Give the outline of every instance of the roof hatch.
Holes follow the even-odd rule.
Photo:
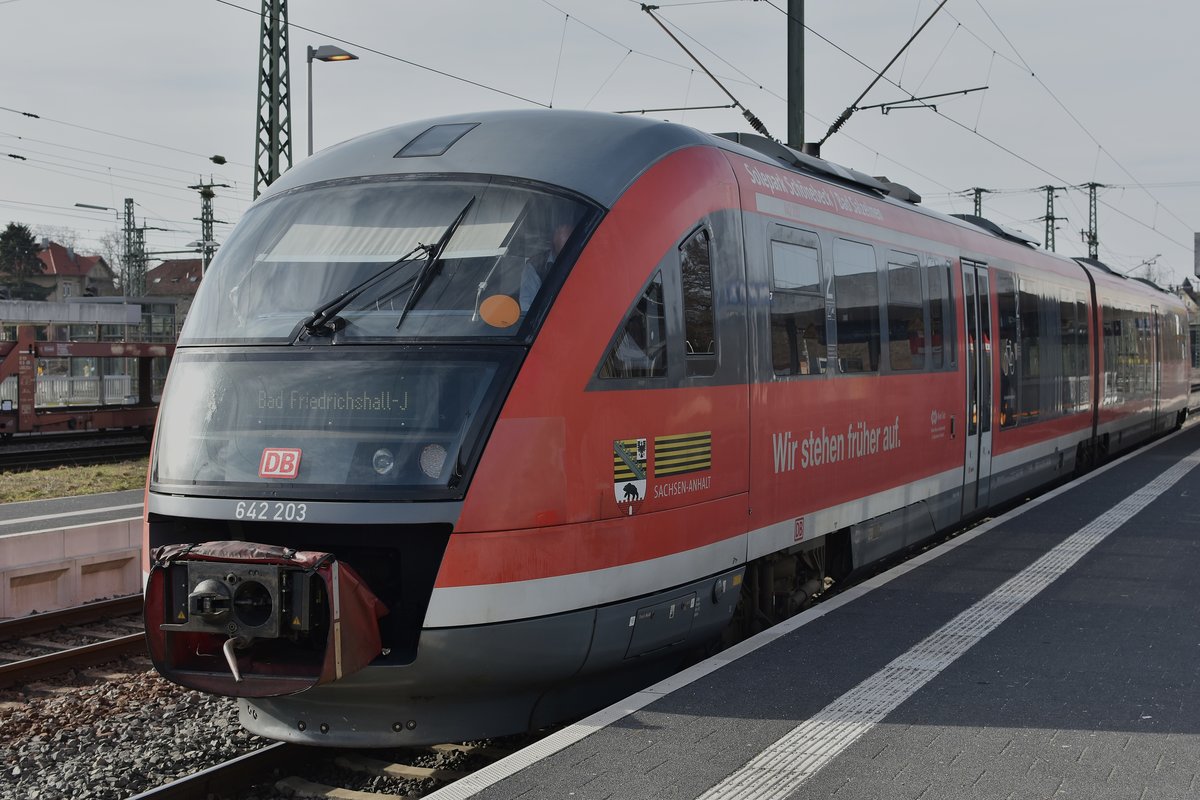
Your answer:
[[[393,156],[394,158],[415,157],[432,157],[441,156],[463,136],[480,123],[469,123],[441,124],[430,127],[415,137]]]

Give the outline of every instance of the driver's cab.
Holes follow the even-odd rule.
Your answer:
[[[443,178],[369,181],[322,186],[287,193],[253,208],[210,269],[181,337],[181,344],[225,342],[292,343],[326,337],[330,342],[457,337],[529,337],[533,331],[524,322],[549,293],[545,288],[561,285],[567,267],[563,254],[578,252],[582,235],[595,211],[578,200],[493,179],[452,180]],[[325,316],[338,322],[320,331],[311,324],[317,309],[333,307]]]

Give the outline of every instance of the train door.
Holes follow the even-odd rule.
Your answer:
[[[987,505],[989,498],[991,462],[992,374],[992,359],[989,282],[986,265],[963,260],[964,314],[966,333],[966,354],[965,365],[967,374],[965,466],[963,494],[963,514],[968,514]]]

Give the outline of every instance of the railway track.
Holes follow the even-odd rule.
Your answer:
[[[144,634],[139,630],[140,624],[120,619],[140,613],[142,598],[138,595],[0,622],[0,658],[6,663],[0,663],[0,689],[25,684],[63,673],[145,653]],[[89,643],[78,645],[65,644],[45,636],[65,633],[73,638],[90,639]],[[98,623],[104,623],[103,629],[90,628]],[[127,629],[129,633],[114,633],[119,628]],[[29,650],[46,652],[22,653]]]
[[[498,745],[446,744],[402,750],[387,751],[393,760],[379,758],[372,750],[370,756],[358,751],[334,750],[283,743],[276,743],[135,796],[129,800],[205,800],[213,796],[239,796],[253,786],[260,795],[263,783],[270,783],[279,796],[299,798],[338,798],[342,800],[361,800],[397,796],[416,798],[468,775],[475,769],[512,753],[512,749]],[[344,783],[362,784],[374,782],[378,785],[369,790],[337,786],[307,777],[316,773],[341,775]],[[439,761],[457,762],[461,768],[421,765]],[[285,777],[267,779],[273,773]]]
[[[121,430],[84,431],[37,434],[20,434],[0,442],[0,472],[29,470],[69,465],[85,465],[114,462],[145,457],[149,452],[149,437],[138,430],[125,429]]]
[[[71,441],[59,441],[43,443],[30,440],[0,445],[0,472],[21,471],[66,466],[78,466],[116,462],[146,457],[149,453],[150,444],[141,437],[125,434],[119,437],[101,437]]]

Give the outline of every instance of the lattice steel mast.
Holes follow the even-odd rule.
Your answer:
[[[1045,222],[1045,248],[1050,251],[1055,251],[1055,222],[1061,219],[1065,221],[1066,217],[1059,217],[1054,214],[1054,200],[1056,192],[1065,190],[1065,187],[1059,187],[1048,185],[1039,187],[1039,189],[1046,192],[1046,215],[1042,218]]]
[[[973,207],[975,216],[979,217],[983,217],[982,208],[982,195],[986,193],[993,193],[993,190],[988,189],[981,187],[973,187],[970,191],[973,193],[974,203]]]
[[[125,249],[122,270],[122,292],[125,297],[140,297],[145,295],[146,258],[143,229],[137,227],[134,218],[134,202],[132,198],[124,198],[124,221]]]
[[[230,188],[228,184],[215,184],[210,177],[208,184],[201,180],[199,184],[188,187],[199,191],[202,199],[201,217],[197,218],[201,223],[201,233],[200,248],[202,255],[202,275],[206,273],[216,248],[213,226],[215,222],[213,212],[213,200],[215,196],[214,187]]]
[[[1091,182],[1083,185],[1089,189],[1089,216],[1088,229],[1081,232],[1082,239],[1087,244],[1089,258],[1098,259],[1098,225],[1097,202],[1097,189],[1106,186],[1095,182]]]
[[[290,104],[290,84],[287,12],[287,0],[263,0],[261,16],[259,87],[258,93],[254,197],[258,195],[292,165],[292,146]]]

